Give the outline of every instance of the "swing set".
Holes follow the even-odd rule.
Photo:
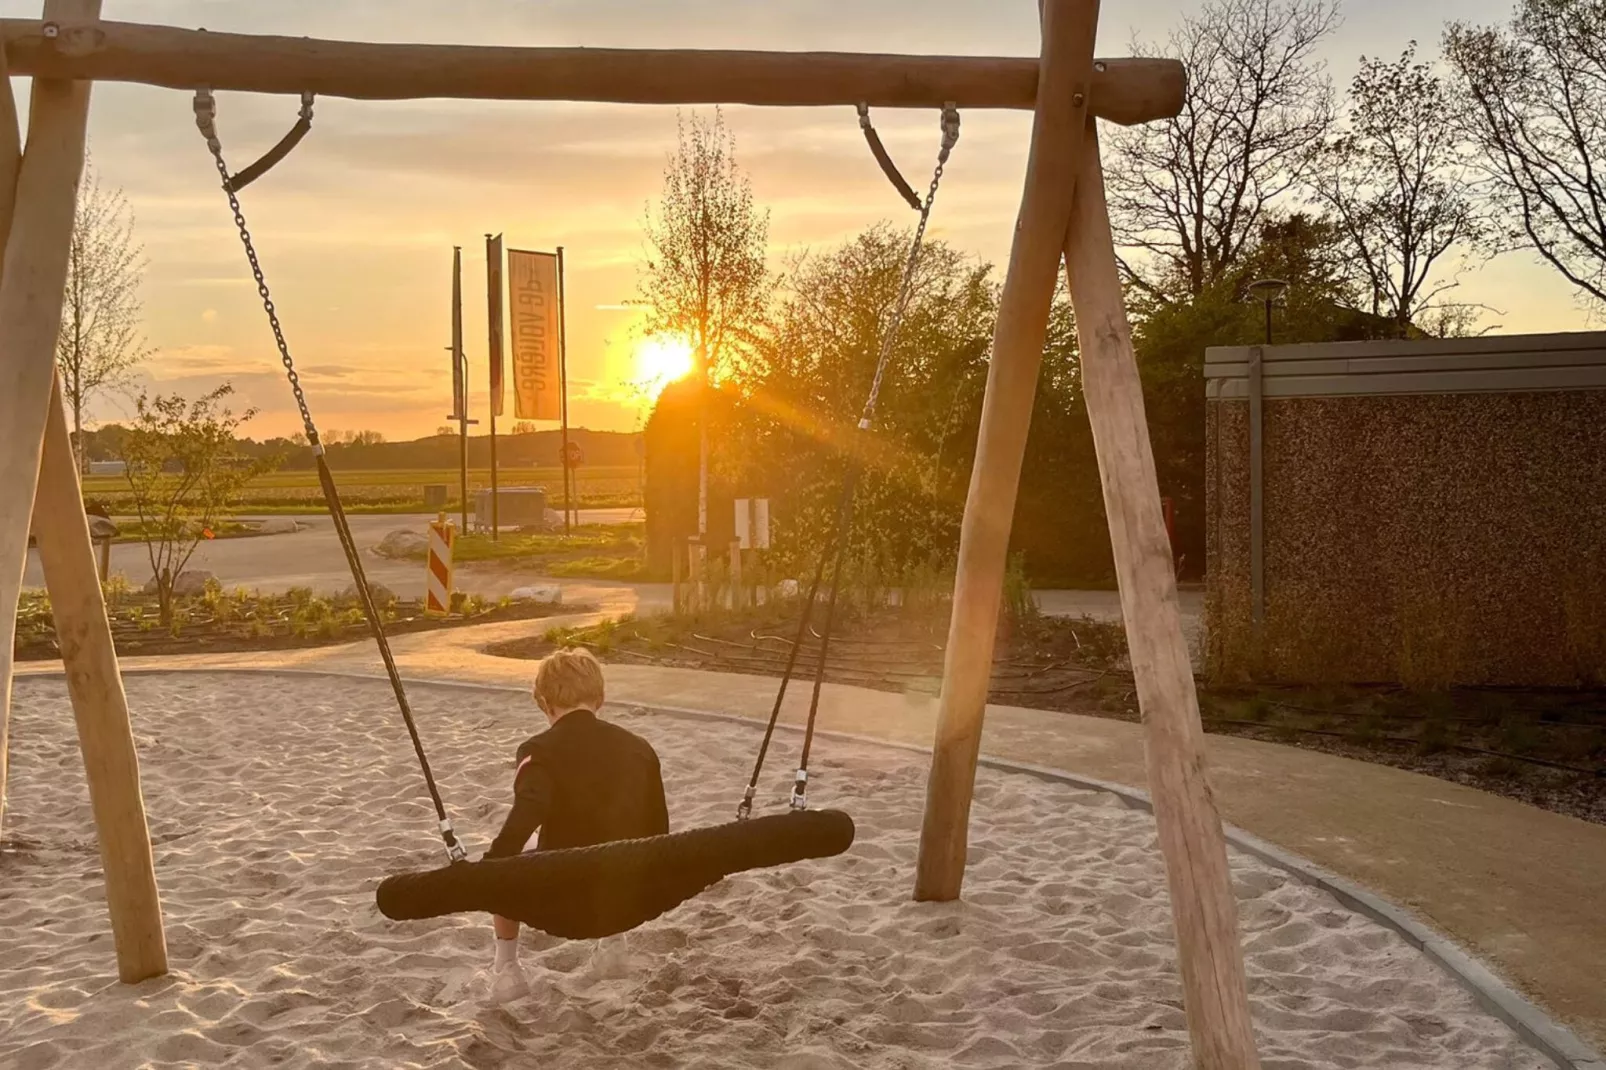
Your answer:
[[[831,564],[822,645],[789,812],[751,819],[753,798],[795,664],[789,664],[734,823],[650,839],[477,863],[466,861],[432,774],[357,553],[237,194],[290,153],[311,128],[314,96],[372,100],[430,98],[854,107],[876,160],[920,218],[859,428],[869,431],[943,168],[958,136],[958,109],[1032,109],[1034,116],[1025,186],[999,309],[961,543],[914,892],[916,900],[949,901],[961,894],[969,816],[1014,507],[1056,277],[1063,261],[1077,322],[1083,375],[1147,743],[1149,781],[1171,893],[1187,1017],[1199,1068],[1241,1070],[1257,1066],[1222,825],[1203,769],[1202,732],[1106,203],[1095,118],[1128,125],[1170,118],[1182,109],[1186,74],[1173,60],[1093,58],[1099,0],[1039,0],[1043,44],[1039,58],[371,44],[221,33],[100,20],[101,0],[45,0],[42,20],[0,19],[0,74],[34,77],[26,152],[20,142],[9,77],[0,77],[0,429],[0,780],[2,804],[15,620],[31,516],[55,616],[102,853],[120,979],[129,984],[167,972],[165,937],[127,704],[107,620],[53,360],[92,82],[130,82],[194,91],[194,116],[213,158],[314,454],[324,492],[435,808],[449,863],[440,869],[387,878],[378,905],[393,919],[484,909],[577,938],[622,931],[658,915],[732,872],[842,853],[854,837],[847,814],[807,808],[807,768],[855,482],[850,466],[832,545],[823,548],[799,629],[806,629]],[[258,162],[231,175],[216,128],[216,91],[299,95],[302,110],[293,129]],[[869,121],[871,107],[941,108],[944,140],[933,182],[924,200],[899,175]]]

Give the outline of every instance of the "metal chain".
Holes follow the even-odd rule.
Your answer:
[[[902,278],[899,294],[888,329],[884,332],[872,386],[858,426],[862,432],[872,427],[880,394],[898,332],[911,299],[916,270],[923,247],[925,233],[944,171],[960,133],[960,117],[956,106],[951,103],[945,105],[942,115],[943,138],[932,180],[923,205]]]
[[[320,438],[312,417],[280,322],[238,197],[231,184],[229,173],[215,125],[215,100],[209,90],[197,90],[194,106],[197,124],[214,159],[272,332],[301,416],[309,444],[318,452],[322,452]],[[310,95],[303,95],[302,116],[310,116]]]

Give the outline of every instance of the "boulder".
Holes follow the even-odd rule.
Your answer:
[[[562,588],[554,585],[542,585],[521,587],[511,592],[509,596],[514,602],[531,602],[556,605],[562,603]]]
[[[91,514],[87,516],[91,537],[96,540],[116,538],[119,533],[119,527],[108,518],[98,515]]]
[[[397,529],[387,534],[375,549],[378,554],[392,558],[419,558],[427,556],[429,543],[428,536],[422,532],[406,529]]]
[[[397,601],[398,597],[394,591],[382,583],[369,582],[368,587],[372,598],[376,606],[383,608]],[[340,598],[346,600],[357,600],[358,596],[355,584],[346,587],[340,594]]]
[[[172,593],[176,596],[185,597],[203,595],[209,582],[218,582],[217,576],[212,572],[205,570],[186,570],[174,581]],[[157,594],[158,585],[154,575],[143,588],[143,594]]]
[[[294,518],[284,517],[275,517],[255,522],[253,526],[258,533],[264,535],[274,535],[293,534],[301,530],[301,526]]]

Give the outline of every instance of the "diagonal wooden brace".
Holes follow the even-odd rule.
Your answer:
[[[89,85],[35,80],[28,148],[18,167],[18,146],[9,80],[0,72],[0,237],[6,248],[4,274],[0,278],[0,425],[12,430],[0,451],[0,485],[16,491],[0,502],[0,795],[3,799],[16,613],[31,517],[52,602],[99,839],[120,978],[130,984],[167,972],[166,948],[131,725],[97,572],[54,360],[78,182],[82,170]],[[94,23],[100,0],[48,0],[45,15],[76,26]]]

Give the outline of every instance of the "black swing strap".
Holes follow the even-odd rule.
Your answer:
[[[808,769],[840,587],[843,564],[850,539],[855,493],[860,471],[860,450],[853,449],[840,498],[833,538],[823,551],[800,614],[799,622],[755,764],[737,811],[738,821],[749,818],[757,787],[792,676],[807,636],[827,564],[831,560],[829,592],[802,749],[789,805],[793,810],[806,810]],[[873,381],[857,428],[862,436],[873,428],[875,413],[897,335],[911,299],[915,277],[930,215],[947,163],[959,137],[960,119],[956,106],[950,103],[942,111],[942,142],[933,176],[925,201],[914,200],[921,213],[911,244],[889,326],[882,336]],[[882,149],[875,153],[896,185],[909,189]],[[880,143],[869,124],[867,106],[859,105],[860,121],[875,152]]]
[[[197,124],[213,156],[285,371],[294,395],[315,460],[323,494],[353,578],[354,585],[378,648],[422,771],[450,860],[457,862],[468,857],[456,835],[432,772],[372,594],[317,428],[313,420],[237,195],[237,189],[267,170],[292,149],[306,131],[285,140],[250,170],[256,171],[243,181],[230,177],[215,126],[215,101],[209,89],[197,90],[194,107]],[[310,125],[311,94],[303,96],[302,124]]]

